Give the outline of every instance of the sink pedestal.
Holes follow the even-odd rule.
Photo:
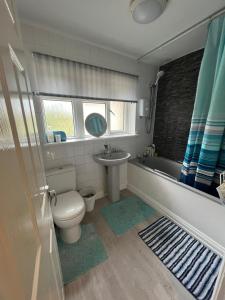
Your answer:
[[[108,166],[107,182],[108,190],[108,195],[109,199],[113,202],[120,200],[120,174],[119,165],[115,165],[111,166]]]
[[[119,151],[117,152],[105,153],[101,153],[94,155],[94,160],[98,163],[106,167],[107,167],[107,185],[108,195],[109,199],[113,202],[120,200],[120,165],[121,165],[127,162],[131,155],[128,153],[123,151]]]

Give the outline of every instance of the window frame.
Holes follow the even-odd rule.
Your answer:
[[[110,104],[110,100],[109,103],[109,107],[108,111],[109,115],[109,123],[110,135],[116,135],[128,133],[128,129],[126,119],[127,121],[127,103],[123,102],[122,102],[124,106],[123,107],[123,130],[112,130],[111,128],[110,111],[111,109]],[[114,102],[118,102],[116,101],[111,101]]]
[[[48,130],[47,128],[47,124],[44,105],[44,100],[56,101],[67,102],[71,102],[72,106],[73,120],[74,132],[74,136],[67,136],[67,140],[79,139],[83,139],[90,138],[90,135],[85,134],[85,127],[83,115],[83,103],[102,103],[106,105],[105,107],[106,111],[107,130],[103,137],[112,136],[123,135],[134,134],[136,125],[136,113],[130,114],[131,110],[129,109],[129,105],[135,105],[128,102],[124,102],[123,117],[123,130],[111,130],[110,113],[110,101],[105,100],[95,100],[83,99],[56,97],[47,96],[41,97],[42,111],[42,117],[44,134],[46,134]],[[130,124],[134,122],[132,130]],[[135,110],[136,112],[136,105]]]
[[[45,132],[43,133],[47,134],[48,130],[47,122],[46,118],[46,114],[44,104],[44,100],[50,101],[67,102],[71,102],[72,111],[72,115],[73,127],[74,135],[72,136],[67,136],[68,139],[72,139],[76,137],[77,128],[76,123],[77,125],[76,118],[74,107],[74,101],[71,99],[52,97],[43,97],[42,100],[42,110],[43,114],[44,130]]]

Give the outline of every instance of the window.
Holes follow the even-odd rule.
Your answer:
[[[87,64],[66,59],[62,57],[57,57],[41,53],[33,53],[37,82],[39,90],[37,94],[44,97],[45,126],[46,130],[60,130],[65,131],[67,137],[76,138],[83,138],[88,135],[84,126],[87,115],[91,113],[100,113],[106,118],[107,124],[107,130],[105,135],[112,135],[135,132],[136,107],[135,103],[137,99],[138,76]],[[70,95],[74,95],[74,99],[70,98]],[[67,95],[64,100],[62,95]]]
[[[136,105],[127,102],[113,101],[97,101],[91,100],[91,101],[75,99],[69,100],[53,99],[49,97],[47,99],[43,99],[45,118],[45,125],[46,133],[48,130],[55,131],[65,131],[68,138],[83,138],[89,135],[85,128],[85,121],[87,116],[92,113],[99,113],[107,120],[107,130],[105,135],[125,134],[134,133],[135,131],[135,127]]]
[[[110,103],[110,131],[115,132],[115,131],[119,132],[123,132],[124,130],[124,106],[125,106],[124,102],[112,101]]]
[[[66,133],[67,137],[74,137],[75,135],[75,128],[74,124],[73,111],[72,102],[70,101],[47,100],[46,100],[43,101],[44,106],[45,116],[46,126],[46,130],[57,131],[63,131]]]

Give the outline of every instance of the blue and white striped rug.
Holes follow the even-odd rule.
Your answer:
[[[211,298],[222,260],[222,258],[190,235],[172,221],[165,217],[162,217],[139,233],[139,235],[145,243],[163,263],[195,298],[199,300],[208,300]]]

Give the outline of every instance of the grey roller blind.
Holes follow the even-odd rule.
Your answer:
[[[57,95],[73,96],[77,98],[83,98],[126,101],[136,101],[137,99],[136,93],[138,77],[136,76],[111,70],[81,63],[57,57],[38,53],[32,53],[35,61],[38,88],[38,92],[44,94],[53,94]]]

